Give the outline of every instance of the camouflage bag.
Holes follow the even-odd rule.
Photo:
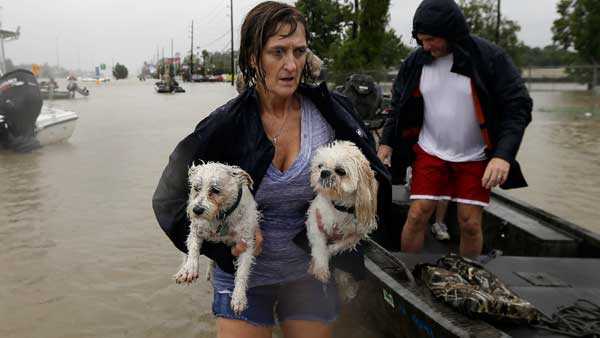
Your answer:
[[[455,308],[468,316],[507,322],[530,322],[538,320],[538,312],[535,307],[512,292],[494,275],[475,262],[452,253],[439,259],[437,265],[427,264],[420,264],[415,267],[415,275],[422,280],[436,298]]]

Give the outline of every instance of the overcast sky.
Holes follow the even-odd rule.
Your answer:
[[[16,63],[43,63],[56,64],[73,69],[93,70],[93,66],[103,63],[110,65],[117,62],[124,64],[132,71],[137,72],[144,60],[150,60],[158,52],[170,56],[172,38],[175,52],[190,53],[190,22],[194,19],[194,46],[213,51],[220,51],[229,48],[230,35],[229,0],[56,0],[23,0],[13,1],[0,0],[2,28],[13,30],[21,26],[20,40],[5,42],[5,54]],[[502,0],[503,15],[518,22],[522,28],[518,37],[528,45],[542,47],[551,43],[551,25],[557,15],[555,10],[558,0]],[[410,38],[412,17],[421,0],[391,0],[391,15],[390,26],[403,36],[403,42],[414,45]],[[234,32],[235,45],[239,44],[239,28],[244,15],[261,0],[233,0]],[[293,0],[286,1],[293,4]]]

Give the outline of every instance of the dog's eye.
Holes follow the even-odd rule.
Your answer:
[[[323,165],[321,164],[319,164],[318,167],[318,169],[322,169]]]
[[[201,189],[202,188],[198,185],[194,185],[193,187],[194,191],[199,192]]]
[[[344,176],[346,175],[346,171],[344,169],[340,168],[336,168],[335,171],[336,174],[340,176]]]
[[[212,187],[210,190],[211,193],[214,194],[219,194],[221,192],[218,188]]]

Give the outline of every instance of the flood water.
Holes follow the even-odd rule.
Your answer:
[[[187,287],[175,285],[170,278],[180,264],[180,256],[156,224],[151,207],[151,198],[155,185],[172,149],[207,113],[235,95],[234,88],[227,84],[183,84],[188,93],[172,95],[154,94],[151,81],[126,80],[103,85],[87,84],[91,92],[89,97],[63,101],[51,101],[51,105],[78,112],[80,117],[74,134],[68,143],[48,146],[28,154],[0,153],[0,337],[104,337],[214,337],[216,332],[210,306],[213,292],[206,282]],[[600,232],[600,142],[600,111],[589,94],[578,92],[532,92],[535,102],[534,121],[527,132],[519,157],[530,184],[529,188],[510,194],[596,232]],[[357,338],[366,334],[356,329]]]

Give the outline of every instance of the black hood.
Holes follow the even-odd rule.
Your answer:
[[[469,35],[469,29],[465,18],[459,6],[452,0],[424,0],[417,9],[413,19],[413,29],[412,34],[419,44],[422,44],[417,37],[417,33],[427,34],[432,36],[445,38],[451,42],[456,42]]]

